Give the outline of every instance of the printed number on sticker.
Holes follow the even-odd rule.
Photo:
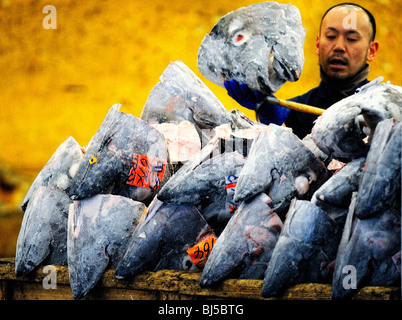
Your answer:
[[[196,267],[200,268],[204,267],[205,264],[216,241],[216,240],[215,236],[211,234],[211,235],[191,248],[186,251],[189,255],[193,263]]]
[[[164,175],[167,161],[165,159],[137,154],[134,154],[127,180],[127,184],[135,186],[158,190]]]

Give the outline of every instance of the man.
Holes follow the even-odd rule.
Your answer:
[[[319,33],[316,40],[316,47],[315,51],[319,58],[321,82],[318,87],[314,88],[306,93],[289,100],[326,109],[333,104],[357,91],[355,90],[368,82],[369,66],[367,62],[373,61],[380,44],[375,40],[376,26],[374,17],[368,10],[358,5],[350,3],[342,3],[330,8],[322,17]],[[280,125],[284,124],[292,128],[294,133],[301,138],[310,133],[317,116],[292,110],[264,102],[258,109],[259,120],[264,124],[275,123]],[[260,92],[253,92],[244,84],[240,84],[235,81],[225,81],[225,86],[230,96],[243,106],[254,110],[265,98]]]

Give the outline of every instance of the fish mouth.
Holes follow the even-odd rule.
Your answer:
[[[275,58],[275,60],[280,66],[283,70],[284,75],[287,81],[288,80],[294,82],[298,80],[299,79],[301,75],[300,71],[283,61],[277,60]],[[273,59],[271,57],[270,62],[271,65],[273,63]]]

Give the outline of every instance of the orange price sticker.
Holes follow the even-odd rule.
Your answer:
[[[137,154],[134,154],[130,167],[130,169],[126,183],[134,186],[147,188],[151,189],[158,190],[159,188],[165,172],[167,160],[149,156]]]
[[[217,239],[216,238],[212,233],[211,235],[210,235],[202,241],[198,243],[194,246],[186,251],[189,255],[194,265],[199,268],[203,268]]]

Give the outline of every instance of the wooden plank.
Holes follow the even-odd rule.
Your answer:
[[[280,298],[286,300],[331,300],[331,284],[306,283],[303,284],[299,284],[291,287],[286,290]]]
[[[211,289],[201,288],[199,284],[201,273],[186,273],[181,276],[180,287],[179,293],[187,295],[197,295],[206,297],[233,298],[237,299],[272,300],[280,299],[289,300],[330,300],[331,290],[331,285],[327,284],[315,284],[317,283],[299,284],[288,288],[280,297],[264,299],[261,295],[263,280],[247,279],[228,279],[224,281],[215,288]]]
[[[263,280],[245,279],[227,279],[214,288],[200,288],[199,283],[202,272],[186,272],[181,275],[179,293],[185,295],[194,295],[206,297],[214,297],[235,299],[239,298],[244,299],[263,299],[261,295],[262,284]]]
[[[395,287],[387,287],[372,286],[368,287],[364,287],[358,290],[354,296],[351,298],[354,300],[401,300],[401,288]]]
[[[9,280],[16,280],[15,271],[14,272],[15,268],[14,259],[8,258],[1,258],[0,261],[0,279]]]
[[[44,289],[42,283],[34,282],[9,281],[8,295],[8,299],[13,300],[73,300],[70,286],[61,284],[57,285],[56,289]]]
[[[58,284],[55,289],[45,289],[41,283],[35,282],[8,281],[8,295],[2,299],[17,300],[74,300],[70,286],[63,284]],[[98,285],[80,300],[167,300],[179,299],[178,294],[160,291],[146,290],[136,290],[125,288],[114,288],[102,287]],[[0,281],[0,283],[4,283],[6,281]]]
[[[21,277],[16,278],[15,272],[15,268],[14,259],[0,259],[0,279],[11,280],[25,281],[34,282],[42,282],[44,277],[49,273],[47,272],[43,273],[43,265],[33,271],[28,275]],[[68,269],[66,266],[62,266],[54,265],[55,270],[57,274],[57,283],[64,284],[69,284],[69,278]]]
[[[9,294],[8,299],[15,300],[74,300],[71,290],[70,285],[59,285],[54,289],[44,289],[40,283],[32,282],[23,282],[13,281],[12,287]],[[158,293],[154,291],[139,290],[135,290],[119,288],[111,288],[97,287],[80,300],[156,300],[158,297]]]
[[[157,291],[137,290],[128,289],[122,288],[110,288],[98,287],[89,292],[86,296],[81,299],[84,300],[159,300],[159,294]]]
[[[246,299],[259,300],[263,299],[261,295],[263,280],[243,279],[227,279],[214,288],[200,288],[199,283],[201,275],[201,271],[186,271],[164,270],[156,272],[145,272],[129,280],[120,280],[115,277],[115,270],[111,269],[106,271],[96,286],[82,299],[86,300],[95,299],[116,299],[120,300],[129,299],[139,300],[184,299]],[[69,283],[68,267],[62,266],[54,266],[57,274],[57,289],[45,289],[42,283],[47,274],[43,272],[42,266],[35,270],[30,275],[16,278],[14,271],[14,259],[0,259],[0,299],[25,299],[33,300],[52,299],[73,299]],[[306,283],[293,286],[289,288],[279,297],[270,299],[303,300],[329,300],[331,293],[331,284]],[[356,291],[352,299],[361,300],[398,300],[402,297],[400,287],[365,287]]]
[[[0,300],[7,300],[8,298],[7,291],[8,285],[8,281],[6,280],[1,280],[0,278]]]
[[[162,270],[155,272],[145,272],[135,277],[131,280],[126,282],[130,288],[139,289],[150,290],[173,291],[178,291],[179,289],[180,276],[184,273],[184,271],[168,270]],[[115,278],[114,275],[114,270],[110,270],[110,273],[113,274],[111,281],[122,281]]]
[[[100,281],[101,286],[106,287],[125,288],[127,287],[135,289],[172,291],[177,291],[179,278],[183,271],[169,270],[163,270],[156,272],[145,272],[129,280],[120,280],[115,277],[115,269],[110,269],[106,270]],[[16,278],[14,268],[15,270],[14,259],[0,259],[0,279],[34,282],[42,282],[44,277],[49,273],[43,273],[43,265],[33,271],[28,275]],[[68,267],[54,265],[57,277],[57,284],[69,284],[69,278]]]

